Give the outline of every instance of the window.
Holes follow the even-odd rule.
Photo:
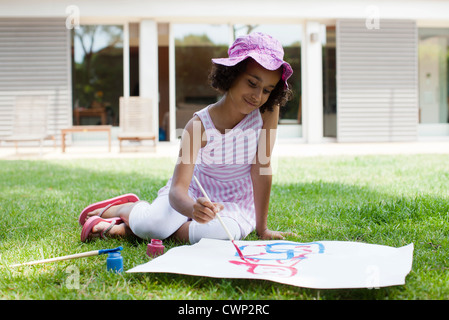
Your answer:
[[[337,105],[336,98],[336,49],[335,26],[331,26],[321,25],[321,31],[320,38],[322,41],[322,52],[323,60],[322,64],[323,74],[323,137],[336,137],[336,124]]]
[[[419,115],[420,123],[449,123],[449,101],[448,97],[449,87],[449,29],[418,28],[419,44],[418,49],[419,71]]]
[[[195,112],[219,100],[219,93],[208,85],[208,77],[211,67],[211,59],[217,57],[226,57],[229,44],[229,25],[187,24],[174,24],[173,29],[175,40],[176,107],[176,128],[184,128]]]
[[[294,72],[289,81],[290,86],[293,91],[293,99],[287,103],[285,107],[281,109],[280,122],[285,124],[290,123],[301,123],[301,45],[302,25],[267,25],[253,25],[237,24],[233,26],[234,38],[253,32],[261,32],[269,34],[281,42],[284,49],[284,60],[288,62],[292,67]]]
[[[72,29],[72,73],[74,124],[81,125],[111,124],[117,126],[119,121],[119,97],[123,95],[123,26],[105,25],[83,25],[78,29]]]
[[[183,128],[194,112],[218,100],[220,95],[208,85],[207,80],[211,65],[211,58],[220,57],[227,57],[227,53],[231,40],[243,35],[258,31],[269,34],[280,41],[284,48],[284,60],[290,63],[294,72],[289,82],[294,93],[293,99],[281,110],[281,123],[301,123],[301,64],[300,60],[302,27],[298,25],[256,25],[236,24],[231,27],[225,24],[221,25],[193,24],[174,24],[173,29],[175,37],[176,92],[176,128]]]

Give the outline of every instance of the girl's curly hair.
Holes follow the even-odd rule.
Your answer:
[[[250,58],[242,61],[234,66],[226,66],[217,64],[213,64],[209,77],[209,84],[215,89],[222,93],[224,93],[228,91],[237,77],[246,70],[247,63]],[[273,106],[278,105],[282,107],[292,98],[292,91],[288,88],[284,88],[284,81],[281,79],[271,93],[265,104],[260,107],[260,112],[262,113],[266,110],[273,112]]]

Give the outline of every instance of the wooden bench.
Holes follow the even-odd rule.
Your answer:
[[[111,125],[102,125],[96,126],[85,125],[81,126],[74,126],[67,128],[61,130],[61,139],[62,151],[64,154],[66,147],[65,138],[66,134],[80,132],[107,132],[108,136],[109,152],[111,152]]]
[[[32,95],[26,95],[22,96],[17,96],[15,100],[13,117],[12,122],[12,131],[10,135],[5,137],[0,138],[0,141],[11,142],[15,143],[16,154],[18,151],[18,142],[22,142],[35,141],[39,142],[40,148],[40,154],[42,154],[43,141],[47,139],[52,139],[52,136],[47,133],[48,111],[49,100],[48,96]]]

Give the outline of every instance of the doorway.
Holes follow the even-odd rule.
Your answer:
[[[72,97],[73,119],[74,125],[119,125],[119,97],[123,95],[123,25],[81,25],[80,28],[75,28],[71,30],[72,74]]]
[[[158,23],[158,67],[159,111],[159,141],[169,141],[169,57],[169,23]],[[130,68],[129,75],[130,82],[129,86],[130,90],[130,96],[140,96],[139,83],[139,45],[140,31],[139,33],[140,23],[129,23],[129,64]]]
[[[419,122],[422,124],[436,124],[449,123],[449,101],[448,97],[449,85],[449,70],[448,66],[449,60],[449,29],[430,29],[424,28],[419,30],[419,45],[418,49],[419,69]]]
[[[322,52],[323,88],[323,137],[329,137],[333,138],[337,136],[337,110],[336,87],[336,30],[335,25],[331,26],[321,25]]]

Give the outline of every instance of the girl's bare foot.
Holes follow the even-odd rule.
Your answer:
[[[117,205],[109,207],[105,211],[105,208],[100,208],[92,211],[87,214],[85,221],[86,221],[93,216],[100,216],[105,219],[112,218],[121,217],[121,213],[123,213],[127,207],[131,207],[136,203],[127,203],[123,204]]]
[[[107,232],[107,236],[112,237],[123,237],[127,235],[126,226],[123,222],[119,224],[115,225]],[[99,238],[101,233],[105,230],[110,227],[111,223],[109,222],[100,222],[92,228],[92,230],[89,236],[90,239]]]

